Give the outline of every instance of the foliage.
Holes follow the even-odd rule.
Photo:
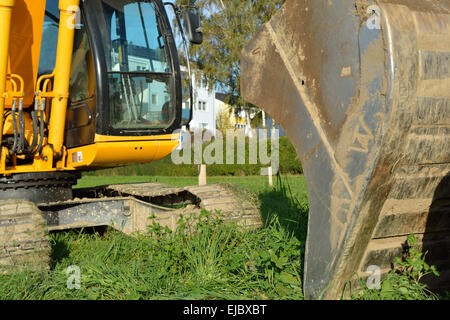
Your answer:
[[[158,161],[152,163],[113,168],[114,169],[104,169],[85,173],[86,175],[105,176],[170,176],[174,177],[193,176],[198,176],[198,165],[194,164],[194,153],[192,150],[191,155],[191,164],[185,164],[175,165],[170,156]],[[224,164],[216,164],[208,165],[207,170],[208,176],[255,176],[260,175],[262,167],[268,167],[258,162],[257,164],[249,164],[249,145],[247,140],[245,145],[246,153],[245,164],[226,165],[226,143],[224,142],[223,146]],[[279,141],[279,170],[281,174],[299,174],[303,173],[302,165],[293,146],[290,142],[287,137],[281,137]],[[237,163],[237,158],[238,150],[237,143],[234,143],[234,147],[233,151],[235,160],[234,163]],[[270,139],[267,143],[268,154],[272,148]],[[202,150],[212,143],[210,142],[203,145]]]
[[[362,289],[357,293],[353,298],[365,300],[435,300],[439,298],[430,291],[425,284],[421,282],[424,277],[430,275],[439,276],[439,272],[437,271],[435,266],[429,266],[425,261],[425,254],[421,252],[417,237],[414,235],[410,235],[407,241],[409,250],[403,258],[396,257],[396,265],[394,269],[388,273],[386,277],[381,283],[381,287],[379,290],[373,289],[368,289],[366,283],[360,279]]]
[[[234,129],[234,126],[232,121],[231,120],[231,111],[226,109],[222,109],[217,115],[216,120],[216,127],[218,131],[224,132],[227,130]]]
[[[195,5],[200,9],[202,20],[202,29],[204,36],[204,43],[199,46],[191,46],[190,53],[199,68],[211,87],[215,85],[219,91],[227,94],[227,103],[236,107],[251,108],[240,96],[240,55],[242,50],[263,24],[267,22],[282,4],[285,0],[176,0],[179,5]]]
[[[279,149],[280,173],[285,174],[289,173],[292,174],[298,174],[303,173],[303,170],[301,162],[298,157],[295,149],[292,143],[286,137],[282,137],[279,141]]]

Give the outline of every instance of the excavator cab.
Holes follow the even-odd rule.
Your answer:
[[[190,115],[185,123],[182,117],[182,82],[178,55],[174,37],[165,8],[170,7],[174,10],[176,22],[181,33],[187,70],[190,79],[189,55],[183,29],[187,31],[187,39],[194,44],[200,44],[203,38],[199,18],[194,9],[156,0],[136,1],[128,0],[0,0],[0,249],[0,273],[25,266],[29,267],[48,266],[50,247],[47,233],[51,231],[109,226],[128,234],[145,233],[155,217],[161,225],[174,229],[181,215],[200,214],[203,210],[217,212],[250,228],[261,227],[260,213],[253,204],[234,197],[231,191],[220,185],[195,187],[176,188],[156,183],[119,185],[82,189],[72,189],[82,171],[136,163],[146,163],[158,160],[170,154],[179,145],[180,135],[175,131],[190,122],[192,115],[193,95],[190,83]]]
[[[170,154],[179,144],[179,135],[174,133],[184,125],[182,117],[182,81],[177,46],[165,8],[169,6],[173,8],[184,45],[190,74],[188,51],[181,19],[183,15],[189,40],[196,45],[203,41],[198,15],[192,8],[183,8],[162,1],[102,0],[81,1],[77,0],[15,0],[0,2],[4,10],[2,20],[6,25],[1,34],[11,39],[3,39],[2,55],[3,84],[0,88],[0,111],[2,119],[0,130],[1,151],[0,166],[0,199],[25,198],[29,200],[46,202],[54,193],[53,186],[60,190],[61,184],[69,188],[76,182],[80,171],[121,165],[156,161]],[[70,192],[63,192],[60,199],[70,199]],[[40,190],[41,180],[47,181],[45,191]],[[33,191],[15,192],[23,187]],[[192,107],[192,86],[190,86]]]
[[[107,135],[130,136],[152,134],[171,131],[179,126],[179,93],[176,89],[180,92],[178,65],[176,48],[172,36],[165,36],[168,22],[166,16],[156,10],[162,10],[154,3],[147,3],[119,1],[90,1],[82,4],[79,22],[76,26],[70,81],[70,94],[65,136],[69,146],[85,145],[94,141],[94,133]],[[57,1],[47,1],[41,53],[39,65],[39,74],[46,74],[53,69],[56,54],[59,10]]]
[[[146,136],[171,133],[180,127],[181,117],[181,78],[177,50],[168,19],[162,4],[158,2],[142,2],[117,0],[99,1],[95,0],[81,3],[76,25],[70,80],[70,93],[65,136],[69,147],[84,145],[94,142],[95,134],[110,136]],[[47,1],[39,69],[40,73],[44,74],[53,69],[56,54],[59,17],[58,0]]]

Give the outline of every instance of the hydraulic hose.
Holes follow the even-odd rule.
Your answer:
[[[40,136],[38,148],[37,147],[36,153],[40,153],[42,150],[43,143],[44,137],[44,125],[45,121],[44,117],[45,103],[45,99],[41,102],[40,115]]]
[[[19,136],[18,153],[22,153],[24,152],[25,142],[25,121],[23,115],[23,99],[20,99],[19,102],[19,110],[18,114],[19,120],[19,125],[20,129]]]
[[[28,149],[28,153],[31,154],[33,154],[38,142],[39,129],[38,126],[38,118],[39,104],[39,100],[35,98],[34,111],[31,112],[33,128],[33,139],[31,145]]]
[[[11,112],[13,124],[14,136],[14,141],[12,149],[9,151],[10,155],[11,155],[15,154],[17,149],[18,135],[18,131],[16,119],[16,105],[17,101],[15,100],[13,100],[12,105]]]

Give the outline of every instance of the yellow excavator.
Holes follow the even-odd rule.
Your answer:
[[[305,298],[339,299],[356,274],[362,278],[388,272],[395,258],[407,250],[407,235],[417,234],[429,262],[436,265],[442,275],[437,279],[426,279],[432,287],[449,288],[450,274],[450,0],[286,0],[285,4],[243,51],[241,67],[242,93],[246,100],[262,108],[283,127],[293,143],[303,164],[309,192],[310,208],[304,272]],[[165,7],[173,6],[180,29],[183,15],[189,40],[200,44],[202,36],[198,17],[195,13],[158,0],[0,0],[0,268],[16,268],[24,263],[34,265],[48,262],[49,244],[45,235],[47,231],[100,226],[110,226],[128,233],[144,231],[154,213],[161,224],[172,228],[184,210],[219,210],[250,228],[261,226],[258,210],[245,199],[238,199],[222,186],[176,188],[155,184],[117,185],[86,189],[72,189],[82,171],[157,160],[169,155],[179,143],[179,135],[174,133],[183,125],[181,75],[178,55]]]
[[[173,134],[182,124],[182,100],[181,75],[177,50],[165,9],[161,1],[59,1],[13,0],[1,2],[1,12],[0,113],[2,117],[0,130],[1,146],[0,183],[1,199],[21,198],[23,193],[31,200],[47,202],[64,199],[70,196],[70,190],[63,192],[61,186],[75,181],[80,170],[159,160],[170,154],[178,144],[179,137]],[[198,19],[188,22],[192,42],[200,42],[202,36],[198,29]],[[35,187],[44,181],[51,181],[58,187],[56,194],[52,188],[34,188],[34,195],[19,187]]]
[[[180,214],[219,210],[229,213],[229,217],[256,227],[260,225],[259,214],[255,206],[239,200],[221,185],[175,188],[159,184],[130,184],[71,190],[82,171],[128,164],[152,162],[166,157],[179,145],[180,135],[176,132],[184,125],[188,125],[192,117],[192,83],[189,89],[191,106],[188,116],[183,117],[182,102],[183,92],[179,58],[174,35],[165,8],[172,8],[188,58],[186,34],[191,44],[201,44],[203,37],[196,8],[176,6],[173,2],[120,0],[0,0],[0,256],[0,268],[13,268],[24,265],[48,265],[49,245],[46,235],[48,231],[90,227],[111,226],[129,234],[145,231],[155,213],[160,224],[174,229]],[[187,72],[190,79],[190,64],[187,58]],[[245,214],[244,220],[237,212]]]
[[[294,145],[303,165],[309,193],[310,209],[304,273],[304,291],[307,298],[337,299],[352,288],[352,278],[366,279],[376,287],[376,279],[391,270],[392,264],[408,250],[407,235],[416,234],[428,262],[440,269],[440,276],[422,279],[437,291],[450,289],[450,0],[287,0],[283,6],[243,51],[241,65],[241,89],[245,99],[263,109],[280,124]]]

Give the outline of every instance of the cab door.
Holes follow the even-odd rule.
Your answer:
[[[96,82],[91,45],[84,22],[84,15],[80,13],[76,26],[70,80],[69,100],[66,120],[65,133],[65,144],[67,148],[86,145],[94,143],[95,131],[96,105]],[[46,4],[38,75],[51,74],[55,66],[57,49],[59,22],[60,13],[58,4],[58,0],[48,0]]]
[[[96,84],[93,57],[89,38],[84,23],[84,19],[82,16],[81,24],[77,24],[76,28],[70,80],[69,101],[67,113],[66,130],[65,141],[68,148],[94,143],[95,133],[96,101]]]

